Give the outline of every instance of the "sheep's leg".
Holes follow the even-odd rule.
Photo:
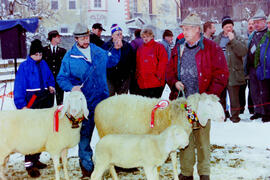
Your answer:
[[[103,174],[107,168],[107,165],[106,167],[103,163],[99,165],[97,164],[95,164],[94,170],[91,176],[91,180],[101,180],[103,175]]]
[[[118,178],[114,165],[111,165],[110,168],[110,172],[113,180],[118,180]]]
[[[147,180],[159,180],[159,175],[156,167],[149,166],[151,167],[147,166],[142,167],[144,168],[145,173]]]
[[[61,155],[64,171],[65,179],[68,180],[69,180],[68,172],[67,167],[67,157],[68,149],[64,149],[61,153]]]
[[[52,157],[55,171],[55,178],[56,180],[60,180],[60,176],[59,169],[60,171],[59,157],[60,159],[59,155],[55,155]]]
[[[8,161],[9,157],[8,153],[5,151],[4,150],[2,147],[1,150],[3,152],[0,152],[0,179],[3,180],[7,180],[7,179],[4,174],[7,161]]]
[[[174,176],[174,180],[180,180],[178,178],[177,163],[177,153],[178,152],[175,151],[171,152],[170,156],[172,163],[173,170]]]

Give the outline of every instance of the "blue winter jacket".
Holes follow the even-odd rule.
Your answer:
[[[120,55],[120,51],[113,48],[110,52],[106,51],[92,43],[90,43],[91,55],[91,63],[77,47],[76,42],[71,49],[71,50],[66,53],[62,61],[61,67],[58,75],[56,80],[61,88],[65,91],[70,91],[75,86],[82,85],[81,89],[87,100],[88,108],[90,110],[94,110],[97,104],[101,101],[109,96],[109,92],[107,84],[106,73],[106,69],[115,66],[119,61]]]
[[[14,102],[18,110],[24,107],[25,107],[33,95],[34,94],[39,93],[41,90],[41,86],[39,74],[37,65],[37,61],[34,60],[29,56],[28,55],[26,61],[22,62],[19,67],[18,71],[15,78],[14,89]],[[49,68],[47,64],[44,60],[39,61],[42,72],[42,75],[44,87],[47,90],[49,86],[55,87],[55,83],[53,75]]]
[[[259,64],[256,70],[257,77],[259,80],[270,79],[270,37],[266,37],[266,39],[264,43],[260,45],[260,53]]]

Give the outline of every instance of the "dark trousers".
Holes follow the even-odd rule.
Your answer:
[[[269,116],[270,119],[270,104],[267,103],[270,103],[270,79],[266,79],[261,81],[260,82],[260,87],[262,94],[261,96],[262,100],[263,115],[268,116]]]
[[[110,96],[112,96],[116,94],[127,94],[130,87],[130,78],[125,79],[124,81],[124,79],[116,81],[108,80],[107,81]]]
[[[234,121],[238,121],[240,120],[239,116],[241,107],[240,109],[239,96],[240,85],[236,85],[238,86],[227,86],[229,94],[230,103],[231,113],[231,120]]]
[[[62,105],[63,103],[64,92],[59,86],[57,82],[56,85],[56,89],[55,87],[56,93],[56,99],[57,105]]]
[[[157,87],[155,88],[139,89],[139,93],[138,93],[139,95],[153,98],[155,97],[156,98],[160,98],[162,94],[164,87]]]
[[[260,86],[260,81],[257,79],[256,70],[255,68],[250,68],[249,70],[250,86],[250,90],[252,101],[254,105],[254,113],[261,114],[263,114],[263,107],[259,105],[263,104],[262,103],[262,97],[261,99],[262,94]]]

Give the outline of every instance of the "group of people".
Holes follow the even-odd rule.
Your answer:
[[[63,48],[59,47],[61,36],[56,30],[48,33],[49,46],[43,47],[41,41],[37,39],[31,42],[30,51],[26,61],[21,64],[15,78],[14,93],[14,101],[17,109],[34,108],[48,108],[54,105],[54,94],[56,94],[57,105],[61,105],[63,101],[63,91],[82,91],[86,98],[89,112],[88,121],[83,121],[80,135],[79,150],[80,165],[83,177],[90,177],[94,167],[92,159],[93,153],[90,146],[90,142],[94,128],[94,111],[97,104],[108,97],[116,94],[129,93],[150,97],[160,98],[166,82],[171,89],[170,100],[175,99],[181,95],[188,96],[195,93],[205,93],[217,95],[225,105],[224,109],[226,112],[226,93],[228,89],[231,106],[231,115],[230,119],[234,122],[239,122],[241,87],[246,84],[247,75],[249,76],[250,94],[254,105],[269,102],[270,54],[270,15],[266,21],[266,16],[260,12],[252,18],[255,25],[255,30],[250,36],[250,40],[247,46],[245,40],[235,33],[233,20],[227,15],[222,20],[222,32],[214,38],[215,28],[212,22],[205,23],[202,30],[201,18],[196,14],[191,12],[183,21],[180,26],[184,32],[177,36],[173,49],[173,33],[168,29],[164,31],[161,44],[154,40],[154,32],[148,28],[142,30],[138,29],[134,32],[135,38],[130,43],[124,40],[122,29],[116,23],[111,26],[111,39],[105,43],[101,38],[101,33],[105,30],[100,23],[93,24],[91,33],[85,25],[78,23],[73,34],[76,42],[68,52]],[[210,130],[211,122],[209,121],[205,127],[194,129],[190,136],[189,146],[181,151],[180,159],[181,169],[180,180],[193,179],[193,168],[196,162],[195,149],[197,149],[197,169],[201,180],[210,179]],[[45,168],[46,164],[39,162],[39,154],[25,156],[25,167],[31,177],[40,177],[39,169]],[[262,117],[264,122],[270,121],[270,116],[267,110],[270,106],[254,106],[254,117]],[[247,59],[245,65],[247,74],[244,73],[243,59]],[[265,26],[268,22],[268,30]]]

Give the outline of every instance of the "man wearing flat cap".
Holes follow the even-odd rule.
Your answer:
[[[107,31],[101,26],[103,25],[99,23],[95,23],[94,25],[93,23],[92,30],[90,36],[90,42],[95,44],[100,47],[104,44],[104,42],[101,38],[101,35],[102,31]]]
[[[227,84],[229,75],[226,60],[222,49],[214,42],[204,37],[201,31],[202,26],[200,17],[194,13],[190,13],[183,21],[180,27],[182,28],[184,36],[183,42],[178,41],[172,51],[171,56],[166,72],[166,79],[172,91],[169,99],[174,99],[178,97],[178,96],[182,90],[186,96],[196,93],[205,93],[220,96]],[[189,146],[182,150],[180,150],[180,155],[181,173],[179,176],[179,180],[193,180],[193,168],[197,159],[197,170],[201,180],[210,180],[210,121],[208,121],[205,127],[200,126],[194,127],[189,139]],[[197,158],[195,156],[195,147],[197,150]]]
[[[61,37],[57,30],[53,30],[48,33],[48,39],[50,42],[50,44],[43,49],[43,58],[47,63],[54,76],[56,82],[56,77],[59,72],[62,60],[66,52],[66,49],[63,48],[59,46],[59,45],[61,41]],[[57,105],[61,105],[63,102],[63,97],[64,93],[62,89],[59,86],[57,82],[56,85],[56,91],[55,96],[56,94],[56,99]],[[53,101],[54,99],[54,95],[52,95]]]
[[[255,53],[259,43],[262,38],[267,31],[266,22],[266,16],[263,10],[262,9],[258,9],[253,17],[251,18],[254,22],[255,31],[249,36],[248,45],[248,51],[247,56],[245,60],[245,65],[246,75],[248,75],[250,80],[250,92],[252,100],[254,105],[257,105],[262,104],[261,91],[260,86],[260,82],[257,77],[256,72],[255,64],[254,63],[255,57]],[[263,111],[263,107],[261,106],[254,106],[254,113],[255,114],[250,117],[251,120],[257,119],[263,117],[264,112]]]
[[[122,43],[118,41],[115,42],[114,47],[110,51],[106,51],[92,43],[89,42],[89,32],[88,28],[84,25],[78,23],[76,26],[73,34],[75,38],[75,43],[71,49],[65,55],[62,61],[60,71],[57,77],[57,81],[60,87],[65,91],[81,91],[85,96],[87,100],[87,104],[89,112],[88,120],[83,120],[82,124],[80,140],[79,145],[79,150],[80,166],[82,171],[83,177],[90,177],[93,170],[94,166],[92,159],[93,152],[90,146],[90,142],[94,128],[94,110],[97,104],[109,96],[109,92],[107,84],[106,72],[107,68],[113,67],[119,62],[120,54],[119,50],[122,46]]]

